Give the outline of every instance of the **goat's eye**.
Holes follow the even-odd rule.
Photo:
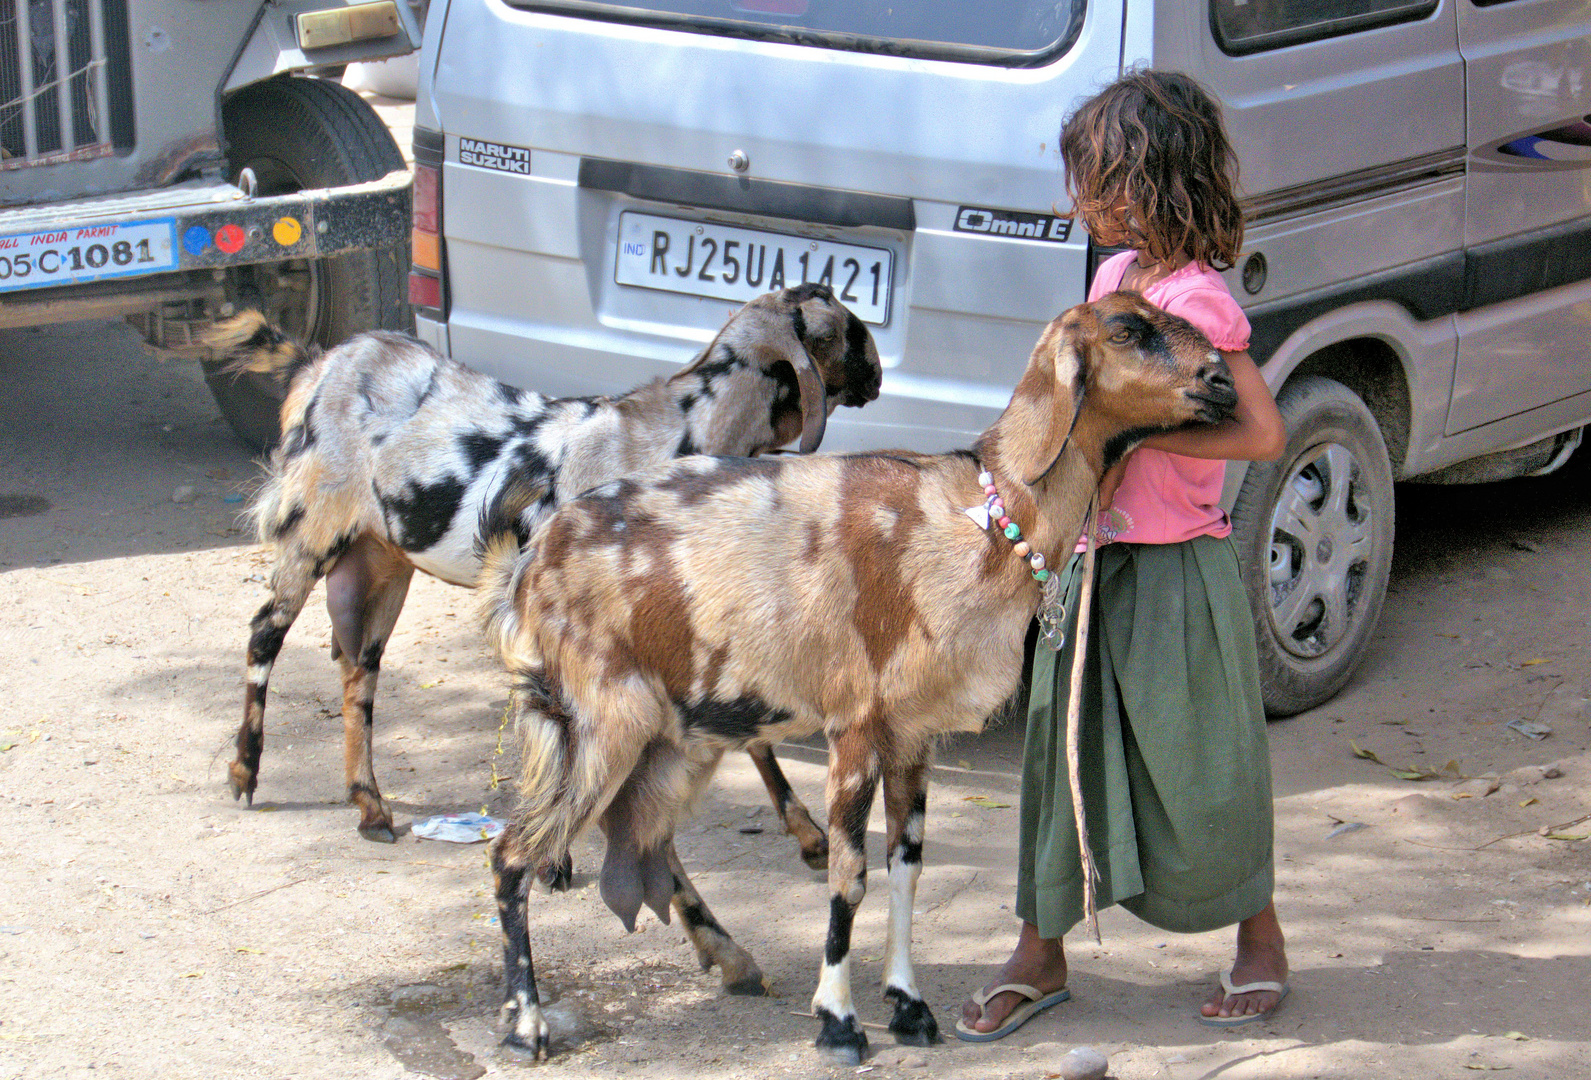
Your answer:
[[[1130,342],[1133,336],[1130,330],[1122,328],[1113,332],[1108,339],[1112,344],[1120,345],[1124,345]]]

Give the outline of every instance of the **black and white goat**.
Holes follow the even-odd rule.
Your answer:
[[[507,488],[515,490],[521,508],[512,526],[523,537],[564,501],[594,486],[683,454],[758,455],[799,438],[802,452],[815,450],[834,406],[862,406],[878,397],[882,371],[871,333],[825,286],[808,284],[765,295],[743,306],[689,366],[619,397],[552,399],[502,384],[399,334],[366,332],[323,354],[301,347],[252,311],[220,326],[209,344],[231,357],[231,370],[273,374],[286,384],[281,440],[271,456],[268,479],[251,510],[261,540],[274,550],[269,599],[252,619],[243,716],[229,773],[232,793],[252,801],[259,777],[267,683],[283,641],[317,580],[324,575],[333,630],[332,656],[341,664],[347,797],[361,809],[360,833],[371,839],[393,840],[391,811],[380,794],[372,766],[373,700],[381,658],[416,568],[456,585],[474,586],[481,564],[479,529],[485,509]],[[810,864],[824,865],[827,839],[787,784],[766,744],[751,748],[782,816]]]
[[[936,1021],[916,988],[910,956],[912,902],[920,869],[931,749],[947,732],[978,731],[1019,686],[1026,631],[1041,603],[1041,578],[1068,558],[1101,473],[1150,433],[1226,417],[1237,399],[1227,364],[1196,329],[1128,292],[1070,309],[1047,326],[1005,411],[970,451],[939,455],[898,452],[754,460],[692,457],[603,486],[564,506],[526,541],[493,533],[480,586],[488,629],[514,679],[512,707],[523,740],[521,796],[512,821],[490,850],[505,946],[507,1042],[542,1055],[549,1044],[531,963],[526,887],[531,870],[561,860],[580,832],[599,823],[608,838],[601,894],[628,928],[644,902],[666,921],[673,906],[705,967],[717,963],[730,990],[754,990],[763,980],[754,960],[721,929],[685,874],[672,842],[675,829],[727,750],[823,730],[828,740],[829,930],[813,1007],[822,1024],[817,1046],[853,1064],[867,1048],[850,994],[849,957],[853,915],[866,890],[865,832],[875,789],[883,781],[891,907],[883,992],[895,1005],[890,1028],[902,1042],[924,1044],[938,1038]],[[995,489],[1018,537],[974,518]]]

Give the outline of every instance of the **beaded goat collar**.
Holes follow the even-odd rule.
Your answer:
[[[1051,577],[1043,554],[1032,550],[1031,546],[1022,536],[1020,528],[1007,514],[991,473],[986,470],[979,472],[978,482],[982,487],[986,497],[984,502],[977,506],[965,508],[964,512],[986,532],[992,523],[1000,529],[1005,537],[1013,543],[1013,551],[1017,556],[1026,560],[1036,581],[1043,584]]]

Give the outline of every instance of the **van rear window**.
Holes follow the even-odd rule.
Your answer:
[[[1225,53],[1241,55],[1346,34],[1395,23],[1420,19],[1435,10],[1438,0],[1270,0],[1263,2],[1248,0],[1211,0],[1211,22],[1218,42]]]
[[[777,41],[846,50],[1014,66],[1045,64],[1070,48],[1081,28],[1087,0],[998,0],[977,4],[920,3],[913,0],[650,0],[646,2],[589,2],[585,0],[506,0],[512,7],[677,30]]]

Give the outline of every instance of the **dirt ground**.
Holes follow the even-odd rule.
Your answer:
[[[542,1066],[502,1058],[494,1029],[501,958],[483,848],[401,837],[394,846],[361,841],[341,794],[339,697],[324,610],[316,599],[290,635],[272,682],[263,778],[253,811],[229,798],[224,776],[239,715],[247,619],[264,599],[265,559],[235,522],[258,471],[222,425],[194,368],[148,358],[120,323],[0,332],[0,860],[0,1077],[234,1078],[565,1077],[823,1077],[843,1075],[1048,1078],[1072,1045],[1104,1050],[1117,1078],[1461,1077],[1498,1069],[1517,1079],[1591,1077],[1591,829],[1590,814],[1586,646],[1591,634],[1591,468],[1482,488],[1401,490],[1398,557],[1378,639],[1350,688],[1322,709],[1274,724],[1279,908],[1289,936],[1294,993],[1272,1021],[1222,1033],[1197,1025],[1193,1014],[1232,947],[1230,932],[1176,938],[1107,910],[1102,947],[1074,936],[1072,1000],[998,1044],[895,1048],[879,996],[886,891],[877,813],[870,836],[874,869],[855,935],[857,999],[876,1051],[859,1070],[819,1064],[809,1010],[826,926],[827,889],[779,832],[750,763],[732,759],[679,848],[703,895],[773,981],[772,998],[729,998],[697,968],[679,930],[648,915],[628,938],[595,896],[596,846],[578,848],[576,890],[532,903],[538,968],[556,1026],[556,1057]],[[377,706],[377,772],[403,826],[436,813],[505,808],[513,751],[497,754],[504,683],[478,640],[467,593],[419,578],[387,654]],[[921,987],[944,1028],[1012,943],[1016,790],[1021,731],[1013,724],[946,746],[935,771],[915,939]],[[803,797],[820,802],[824,755],[816,743],[781,753]],[[1544,722],[1552,733],[1537,742],[1507,725]]]

